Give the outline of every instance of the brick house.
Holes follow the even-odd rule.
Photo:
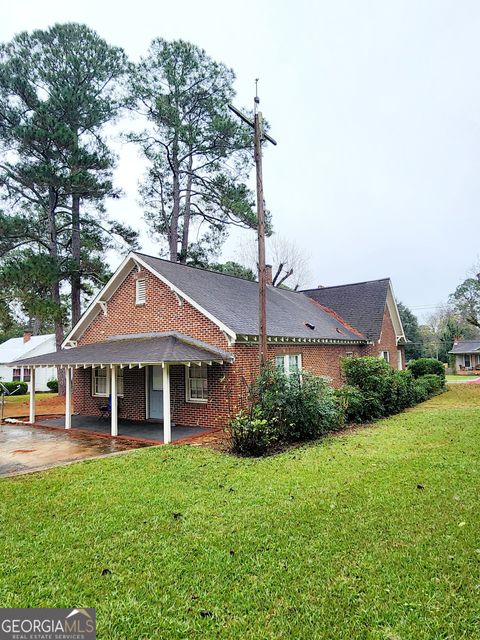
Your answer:
[[[170,442],[170,424],[205,427],[224,427],[233,413],[245,404],[248,385],[258,371],[258,283],[219,273],[171,262],[135,252],[128,255],[67,336],[61,351],[29,360],[33,375],[37,367],[58,365],[67,369],[67,404],[65,426],[70,427],[72,413],[91,416],[99,415],[101,404],[111,397],[119,397],[119,403],[111,403],[111,435],[118,434],[118,416],[137,421],[163,421],[164,442]],[[341,386],[340,359],[346,356],[374,355],[385,358],[394,367],[403,368],[405,338],[390,279],[296,292],[267,286],[268,357],[288,373],[302,369],[330,377],[335,386]],[[35,418],[34,398],[31,398],[30,422]]]

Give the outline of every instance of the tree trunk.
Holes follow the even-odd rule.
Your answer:
[[[77,323],[81,315],[81,266],[80,262],[81,254],[80,223],[80,196],[75,194],[72,197],[72,229],[71,248],[73,268],[71,276],[71,313],[72,327]]]
[[[169,232],[169,245],[170,259],[173,263],[178,261],[178,228],[180,213],[180,181],[178,155],[178,140],[176,139],[173,144],[172,157],[173,183],[173,206]]]
[[[190,156],[188,168],[187,184],[186,188],[185,203],[183,218],[183,228],[181,249],[180,258],[180,262],[186,263],[188,255],[189,233],[189,227],[191,212],[191,199],[192,179],[193,157]]]
[[[49,187],[49,210],[48,215],[49,237],[49,253],[54,259],[58,258],[58,244],[56,222],[56,216],[57,196],[53,188]],[[60,350],[64,337],[64,331],[61,313],[60,283],[58,280],[50,285],[52,300],[57,308],[58,313],[55,315],[54,326],[56,350]],[[65,395],[65,372],[59,368],[57,369],[58,389],[59,395]]]

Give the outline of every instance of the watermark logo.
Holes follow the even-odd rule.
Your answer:
[[[24,608],[13,608],[9,609],[0,609],[0,640],[96,640],[96,614],[94,608],[76,608],[72,609],[60,608],[34,608],[30,609]]]

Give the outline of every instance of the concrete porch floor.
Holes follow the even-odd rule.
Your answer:
[[[118,436],[124,438],[143,440],[163,444],[163,424],[146,422],[142,423],[119,419],[118,424]],[[106,436],[110,436],[110,419],[105,419],[95,416],[72,415],[72,430],[88,432],[94,434],[101,434]],[[211,430],[200,427],[184,427],[171,425],[172,442],[177,442],[207,433]],[[39,416],[36,420],[36,424],[52,428],[56,428],[64,430],[65,423],[64,418],[50,418],[44,419]]]

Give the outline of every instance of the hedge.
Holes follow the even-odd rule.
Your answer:
[[[6,381],[0,381],[1,385],[6,388],[11,395],[22,395],[27,394],[28,390],[28,386],[26,382],[22,382],[20,381],[16,382]],[[0,394],[3,392],[0,386]]]
[[[341,389],[333,390],[328,383],[328,379],[304,372],[287,377],[283,372],[269,366],[249,388],[249,406],[231,419],[228,429],[232,450],[242,455],[262,455],[288,443],[308,441],[340,428],[345,422],[364,423],[397,413],[442,392],[444,388],[444,377],[430,373],[415,378],[411,370],[399,371],[394,369],[384,360],[374,357],[360,357],[342,359],[342,370],[346,383]]]
[[[412,374],[417,379],[423,376],[431,374],[439,376],[445,384],[445,367],[439,360],[432,358],[419,358],[419,359],[410,361],[407,366],[408,369]]]

